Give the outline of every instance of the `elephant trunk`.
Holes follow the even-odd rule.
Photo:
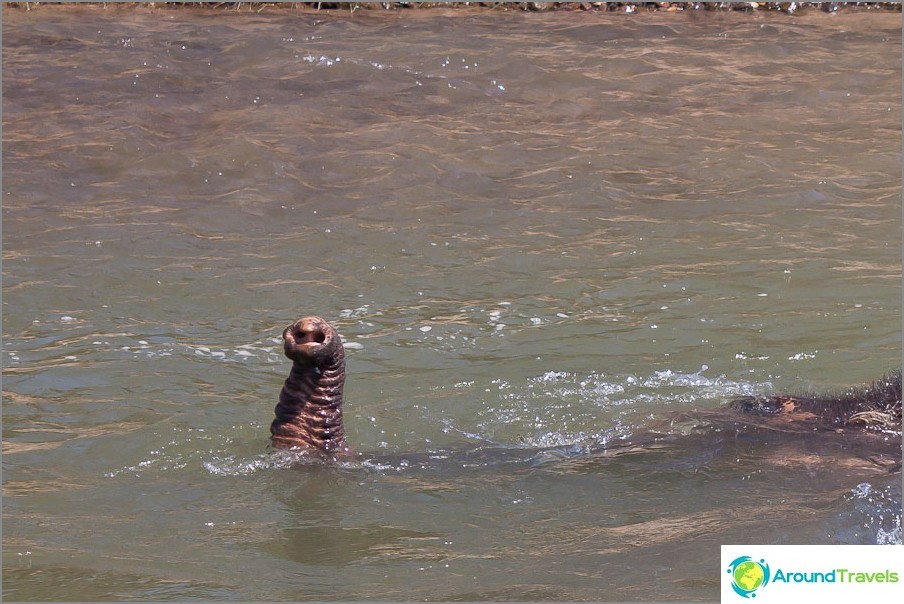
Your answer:
[[[281,391],[275,411],[275,418],[271,425],[271,440],[274,447],[280,449],[296,448],[330,453],[345,449],[345,442],[342,412],[342,396],[345,377],[345,353],[339,334],[329,323],[320,317],[313,316],[300,319],[285,329],[283,333],[285,355],[293,361],[293,365]]]

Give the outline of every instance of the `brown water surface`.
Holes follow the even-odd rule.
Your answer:
[[[716,600],[720,543],[900,543],[901,479],[824,443],[738,437],[726,430],[692,432],[668,446],[631,448],[628,436],[673,413],[716,408],[737,395],[862,384],[901,364],[901,13],[786,14],[518,14],[412,11],[393,14],[70,9],[3,10],[3,589],[5,599],[480,600]],[[287,366],[276,338],[287,323],[312,312],[334,321],[348,344],[347,434],[368,460],[335,468],[301,463],[267,450],[268,425]],[[619,454],[575,454],[602,445]]]

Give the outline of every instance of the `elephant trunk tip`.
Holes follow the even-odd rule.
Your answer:
[[[336,354],[341,344],[339,336],[335,329],[326,320],[316,316],[309,316],[300,319],[285,328],[283,335],[285,355],[291,360],[306,365],[322,365],[330,361]]]

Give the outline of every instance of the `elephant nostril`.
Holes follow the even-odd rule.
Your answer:
[[[292,332],[297,343],[316,343],[320,344],[324,343],[326,339],[326,335],[322,329],[315,328],[315,329],[306,328],[302,325],[298,325]]]

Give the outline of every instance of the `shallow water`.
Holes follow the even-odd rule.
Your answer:
[[[901,480],[825,443],[736,437],[729,431],[670,428],[687,438],[632,449],[630,436],[678,412],[716,408],[735,396],[859,384],[901,365],[901,19],[900,13],[773,14],[514,14],[423,11],[372,14],[77,9],[3,10],[3,592],[8,600],[63,599],[716,600],[720,543],[900,543]],[[288,365],[277,339],[285,324],[313,312],[334,321],[347,343],[346,431],[365,461],[326,467],[267,450],[268,426]]]

